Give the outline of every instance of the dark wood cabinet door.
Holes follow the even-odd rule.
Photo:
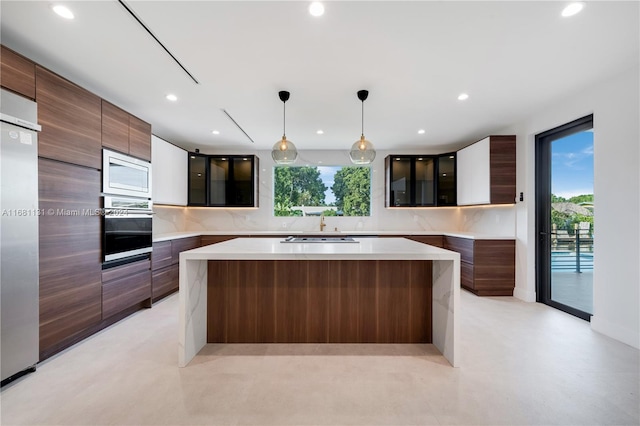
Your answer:
[[[38,120],[43,129],[38,138],[38,150],[39,156],[85,166],[97,169],[101,169],[101,99],[97,96],[39,66],[36,66],[36,100],[38,104]]]
[[[101,138],[103,147],[115,150],[123,153],[128,154],[129,150],[129,114],[106,101],[102,100],[102,125]]]
[[[39,218],[40,242],[39,246],[40,314],[40,360],[72,343],[86,329],[101,321],[101,253],[100,216],[86,213],[99,208],[100,172],[83,167],[40,158],[39,163],[39,207],[46,213]]]
[[[200,247],[201,236],[196,236],[194,237],[190,237],[177,239],[171,241],[172,250],[172,264],[179,264],[179,254],[183,251],[185,251]]]
[[[202,235],[201,238],[201,246],[205,246],[222,242],[238,238],[237,236],[233,236],[229,235],[230,236],[210,235]]]
[[[461,261],[466,262],[473,264],[474,262],[474,244],[475,240],[471,239],[457,237],[445,236],[444,239],[444,247],[445,249],[457,252],[460,254]]]
[[[441,248],[444,248],[444,236],[440,235],[414,235],[412,236],[406,236],[407,239],[426,244],[434,246]]]
[[[516,196],[516,136],[490,136],[490,190],[491,204],[514,204]]]
[[[163,241],[161,242],[154,242],[152,247],[151,264],[151,268],[153,271],[167,267],[172,264],[172,241]]]
[[[151,299],[151,271],[148,269],[141,272],[118,279],[104,283],[102,286],[102,317],[106,319],[142,302]]]
[[[179,277],[179,265],[172,265],[164,268],[152,271],[152,297],[154,301],[171,293],[177,290],[179,285],[178,279]]]
[[[1,45],[0,62],[0,82],[2,86],[10,90],[32,99],[35,99],[36,94],[35,83],[35,64],[29,60],[7,48]]]
[[[151,125],[133,116],[129,116],[129,154],[135,157],[149,161],[151,161]]]

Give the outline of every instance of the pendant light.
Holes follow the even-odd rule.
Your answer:
[[[375,159],[376,153],[372,143],[365,139],[364,132],[364,101],[367,99],[369,91],[365,90],[361,90],[357,92],[358,99],[362,101],[362,110],[361,135],[360,140],[357,141],[352,145],[350,153],[350,158],[353,164],[363,165],[370,164]]]
[[[275,143],[272,149],[272,157],[275,163],[284,165],[293,163],[296,161],[298,154],[297,150],[294,144],[286,138],[286,101],[290,98],[290,93],[287,91],[282,91],[278,92],[280,100],[283,102],[283,135],[281,140]]]

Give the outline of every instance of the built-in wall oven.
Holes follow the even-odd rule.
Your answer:
[[[148,199],[141,199],[122,197],[104,196],[103,248],[104,260],[103,269],[138,260],[149,256],[152,250],[152,201]]]

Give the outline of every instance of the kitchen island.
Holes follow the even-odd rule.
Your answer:
[[[456,314],[459,302],[460,282],[460,254],[401,238],[357,238],[355,243],[282,243],[280,238],[238,238],[180,253],[180,304],[179,365],[184,368],[208,342],[208,335],[216,335],[217,324],[215,313],[208,306],[216,289],[210,287],[219,277],[223,280],[226,262],[249,262],[262,265],[280,264],[296,270],[290,274],[280,274],[281,277],[297,276],[303,280],[314,279],[318,274],[316,269],[309,270],[309,265],[325,262],[330,270],[332,263],[340,262],[344,265],[359,263],[366,276],[372,269],[385,271],[370,281],[378,282],[383,281],[383,290],[388,294],[389,289],[402,287],[409,284],[404,282],[402,277],[417,276],[406,272],[407,266],[412,270],[426,270],[421,265],[425,262],[429,264],[431,279],[424,280],[424,287],[428,288],[430,301],[429,336],[434,345],[453,366],[457,366],[459,357],[458,344],[459,335]],[[298,306],[292,300],[301,301],[299,297],[289,297],[288,291],[294,291],[300,296],[300,288],[278,293],[277,299],[293,311]],[[376,288],[369,299],[360,300],[359,305],[379,306],[381,289]],[[309,298],[309,287],[302,284],[302,292]],[[216,275],[209,279],[210,260]],[[363,266],[377,264],[384,262],[384,268]],[[259,279],[273,274],[263,274],[253,275]],[[388,306],[397,306],[397,300]],[[412,262],[419,266],[411,269]],[[245,319],[245,314],[236,318]],[[241,270],[248,269],[237,265]],[[379,320],[384,327],[385,321]]]

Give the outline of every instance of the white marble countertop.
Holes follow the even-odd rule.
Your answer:
[[[326,231],[322,232],[318,231],[285,230],[281,231],[190,231],[159,234],[153,237],[153,242],[160,242],[183,238],[206,235],[216,235],[223,236],[227,235],[240,236],[280,236],[284,235],[291,236],[320,235],[333,236],[342,236],[346,235],[355,236],[374,236],[397,235],[418,236],[441,235],[470,239],[495,240],[512,240],[516,238],[512,236],[503,236],[488,234],[454,231],[345,231]]]
[[[231,240],[182,252],[180,256],[180,260],[205,260],[209,259],[226,260],[328,260],[332,259],[349,260],[452,260],[459,259],[458,253],[405,239],[401,238],[355,238],[356,243],[283,243],[281,238],[241,238]]]

